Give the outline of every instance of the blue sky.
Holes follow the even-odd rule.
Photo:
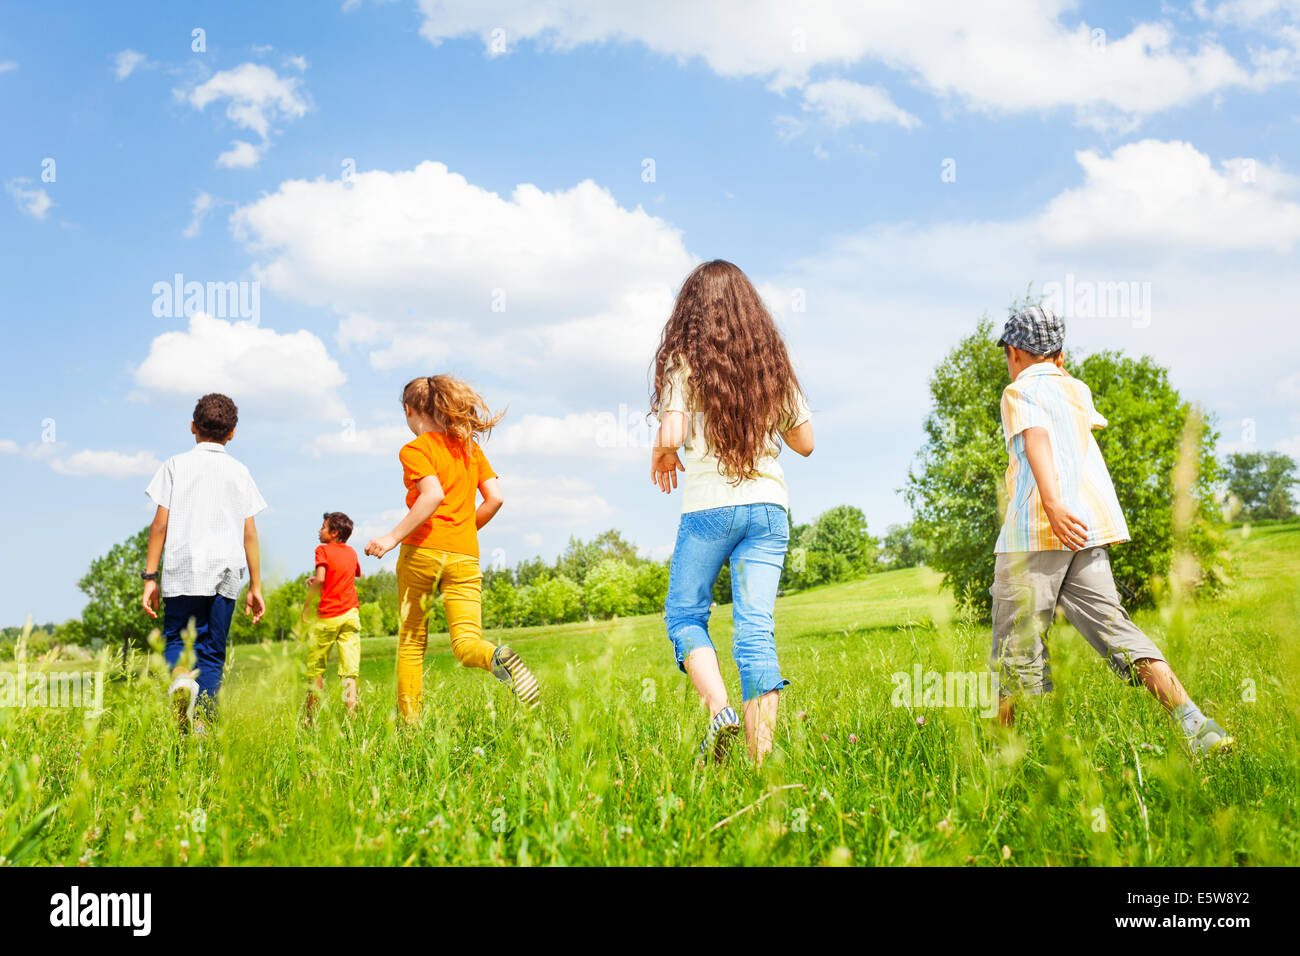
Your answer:
[[[356,519],[358,547],[401,514],[399,388],[411,376],[452,370],[510,413],[485,448],[502,475],[507,506],[482,536],[483,553],[512,562],[616,526],[649,554],[666,555],[680,503],[651,493],[642,430],[613,429],[646,407],[646,367],[678,282],[702,258],[731,258],[754,278],[786,332],[815,412],[818,452],[786,466],[796,521],[844,501],[862,506],[874,532],[909,516],[899,491],[920,441],[929,370],[983,312],[997,318],[1028,283],[1071,295],[1068,334],[1074,347],[1152,355],[1171,368],[1175,385],[1218,417],[1226,448],[1300,449],[1296,244],[1300,236],[1300,3],[1292,0],[1162,3],[585,3],[393,2],[0,5],[0,266],[5,366],[0,405],[0,459],[7,504],[0,623],[68,618],[82,607],[76,582],[93,558],[149,520],[143,489],[158,462],[189,446],[188,415],[202,391],[227,390],[242,409],[232,453],[249,465],[271,507],[259,520],[267,578],[299,573],[309,562],[321,511],[344,510]],[[157,315],[154,287],[175,277],[257,291],[257,314]]]

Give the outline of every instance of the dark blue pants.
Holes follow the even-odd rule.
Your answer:
[[[227,637],[235,606],[235,600],[221,595],[209,596],[177,596],[164,599],[164,657],[169,670],[176,666],[184,649],[183,634],[192,618],[195,628],[194,649],[198,674],[199,697],[198,706],[210,711],[215,709],[216,698],[221,686],[226,656]]]

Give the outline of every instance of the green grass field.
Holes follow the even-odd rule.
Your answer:
[[[1119,682],[1076,633],[1058,623],[1051,644],[1058,692],[1021,709],[1017,729],[1008,734],[971,709],[892,707],[894,672],[982,670],[987,653],[988,631],[956,621],[932,571],[911,568],[779,600],[777,645],[790,687],[783,695],[775,755],[761,770],[736,750],[727,766],[703,768],[692,761],[706,720],[656,617],[513,631],[506,635],[543,681],[544,708],[530,716],[487,674],[458,667],[443,637],[430,639],[424,723],[413,730],[394,724],[393,638],[364,642],[361,713],[349,725],[339,714],[336,677],[328,676],[329,704],[314,729],[300,727],[300,648],[290,644],[234,648],[223,697],[223,719],[205,741],[180,739],[166,718],[160,677],[108,685],[105,714],[92,721],[73,710],[0,709],[0,851],[10,862],[97,865],[325,864],[330,865],[517,864],[1195,865],[1295,864],[1299,842],[1300,523],[1233,534],[1237,577],[1227,598],[1181,610],[1138,614],[1203,708],[1236,734],[1239,750],[1227,758],[1193,764],[1183,755],[1172,725],[1148,694]],[[733,693],[739,688],[727,654],[731,609],[714,610],[714,634]]]

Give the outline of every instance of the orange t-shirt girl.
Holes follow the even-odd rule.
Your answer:
[[[364,553],[379,558],[401,543],[396,571],[400,610],[397,676],[399,713],[408,721],[417,720],[422,708],[423,659],[427,641],[427,610],[436,589],[443,597],[453,653],[462,664],[490,671],[528,704],[535,707],[539,694],[536,680],[512,649],[483,640],[481,624],[481,579],[477,533],[499,510],[503,501],[497,477],[475,439],[488,434],[503,416],[491,413],[482,399],[468,384],[447,374],[413,379],[403,389],[402,402],[409,429],[416,437],[399,451],[408,512],[389,534],[371,540]]]

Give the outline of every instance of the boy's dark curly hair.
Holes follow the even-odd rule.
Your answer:
[[[238,419],[238,411],[236,405],[228,396],[218,393],[209,393],[200,398],[196,404],[193,415],[193,422],[199,439],[205,441],[226,442],[236,426]]]
[[[330,531],[336,535],[338,542],[346,543],[352,533],[354,526],[353,522],[346,514],[339,512],[331,512],[323,514],[323,519]]]

